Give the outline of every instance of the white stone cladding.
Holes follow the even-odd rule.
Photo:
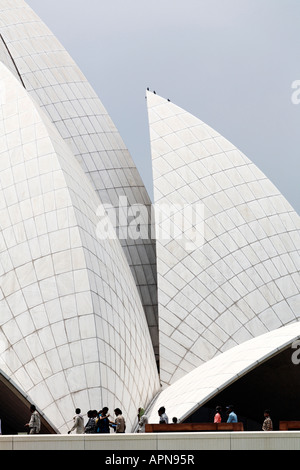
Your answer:
[[[227,350],[252,338],[298,320],[300,315],[300,251],[299,216],[271,182],[250,160],[231,143],[205,123],[176,105],[149,91],[147,95],[154,182],[154,202],[157,209],[161,204],[165,209],[165,219],[156,219],[158,233],[156,242],[157,256],[160,352],[161,379],[164,385],[170,385],[202,363]],[[195,249],[186,250],[184,241],[173,237],[164,239],[161,235],[163,224],[168,220],[167,207],[188,205],[198,203],[202,205],[204,217],[203,243],[199,243]],[[171,229],[175,228],[175,221],[169,216]]]
[[[166,411],[170,419],[175,415],[180,423],[182,422],[208,401],[215,397],[226,388],[266,361],[287,348],[291,348],[291,362],[296,348],[292,349],[293,344],[299,345],[300,329],[300,321],[295,323],[285,326],[251,339],[224,352],[196,368],[163,391],[154,402],[149,411],[149,422],[154,423],[158,423],[158,409],[162,406],[166,407]],[[297,352],[297,361],[299,356],[299,352]]]
[[[160,388],[154,353],[145,315],[133,277],[118,238],[105,238],[104,228],[97,214],[102,205],[88,178],[71,151],[48,118],[9,70],[0,63],[0,89],[5,92],[1,94],[0,119],[0,321],[1,370],[12,380],[61,432],[66,432],[71,426],[75,408],[79,406],[85,414],[89,409],[100,409],[104,406],[122,408],[127,420],[128,432],[135,426],[137,404],[146,406]],[[112,235],[114,228],[109,225]]]
[[[0,27],[5,46],[0,42],[0,59],[8,60],[6,47],[8,48],[28,92],[43,109],[56,127],[61,136],[71,148],[73,153],[90,179],[102,203],[117,208],[122,214],[125,210],[119,197],[125,197],[129,206],[136,204],[142,204],[148,208],[148,215],[145,221],[141,215],[141,231],[150,231],[148,224],[150,219],[151,201],[131,156],[119,133],[99,98],[79,68],[62,45],[49,29],[23,0],[0,0]],[[148,237],[134,239],[126,234],[126,225],[118,218],[116,229],[137,285],[145,311],[156,355],[158,359],[158,334],[155,243]]]

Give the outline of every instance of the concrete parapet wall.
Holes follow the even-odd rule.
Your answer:
[[[271,432],[225,432],[175,433],[165,433],[109,435],[18,435],[0,436],[0,450],[89,450],[118,451],[127,450],[139,451],[143,450],[148,451],[167,451],[171,450],[180,451],[187,450],[191,451],[195,450],[300,450],[300,431],[275,431]]]

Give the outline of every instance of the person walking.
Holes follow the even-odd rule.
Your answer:
[[[228,423],[237,423],[238,421],[236,413],[234,411],[234,407],[231,405],[230,404],[227,408],[228,417],[227,422]]]
[[[148,418],[143,408],[139,408],[138,413],[138,426],[137,433],[145,433],[145,427],[147,423],[148,425]]]
[[[115,432],[118,433],[125,433],[126,427],[126,425],[125,420],[122,414],[122,411],[118,408],[117,407],[114,411],[115,415],[116,415],[115,424],[116,425]]]
[[[165,410],[165,407],[160,407],[158,411],[158,414],[160,418],[159,420],[159,424],[168,424],[168,417]]]
[[[74,419],[74,423],[72,428],[68,431],[68,435],[69,434],[75,430],[76,432],[76,434],[83,434],[84,432],[84,419],[82,415],[81,414],[81,409],[77,408],[75,411],[76,414],[73,419]]]
[[[270,416],[270,410],[268,409],[267,408],[264,412],[264,418],[265,418],[262,426],[262,430],[265,431],[273,431],[273,424],[272,420]]]
[[[40,432],[41,426],[41,421],[40,416],[37,410],[36,409],[35,405],[31,405],[30,408],[31,413],[31,417],[29,423],[26,423],[25,426],[28,427],[28,434],[37,434]]]
[[[215,412],[214,419],[214,423],[221,423],[222,420],[221,413],[222,410],[220,406],[217,406]]]
[[[99,412],[98,417],[98,418],[96,421],[96,432],[99,433],[110,433],[110,424],[114,424],[109,420],[110,414],[108,413],[108,409],[109,408],[105,407]]]
[[[96,429],[96,425],[95,421],[97,414],[98,413],[93,410],[89,410],[87,414],[88,420],[88,421],[85,426],[84,431],[84,433],[88,434],[89,433],[95,433]]]

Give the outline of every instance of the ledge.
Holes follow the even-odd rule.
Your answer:
[[[20,435],[0,436],[0,450],[97,450],[110,451],[135,450],[139,451],[188,450],[300,450],[300,431],[244,432],[238,432],[203,432],[181,433],[165,433],[108,435]]]

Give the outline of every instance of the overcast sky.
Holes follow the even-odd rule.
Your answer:
[[[26,0],[66,48],[91,83],[115,123],[139,170],[151,198],[153,197],[151,161],[145,93],[147,87],[190,112],[217,130],[247,155],[273,182],[296,210],[300,214],[300,105],[292,103],[292,83],[300,79],[300,0]]]

